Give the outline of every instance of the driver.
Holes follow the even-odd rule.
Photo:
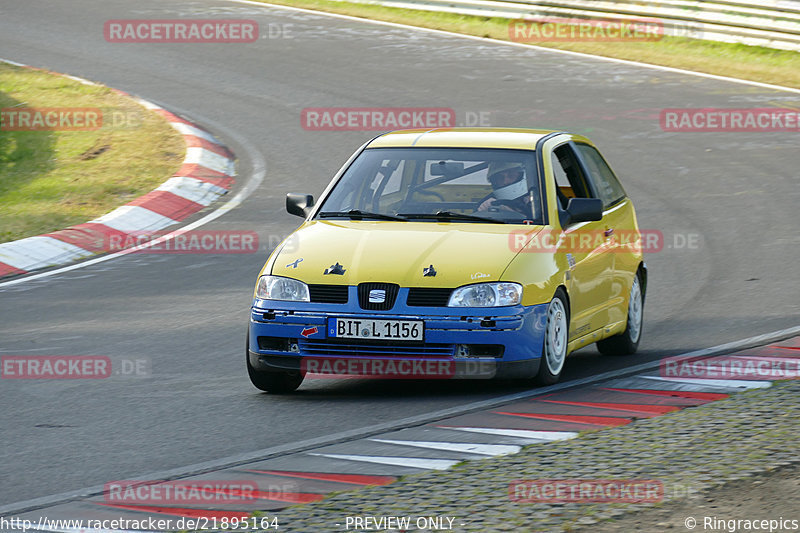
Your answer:
[[[527,183],[524,178],[525,172],[522,164],[513,162],[490,162],[488,169],[488,178],[493,190],[492,194],[480,204],[477,211],[485,211],[502,209],[514,211],[530,216],[531,210]]]

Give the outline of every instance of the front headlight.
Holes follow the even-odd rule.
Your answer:
[[[294,279],[268,275],[260,276],[256,289],[256,297],[262,299],[289,301],[310,301],[308,286],[304,283]]]
[[[522,291],[522,286],[516,283],[512,283],[494,282],[496,283],[483,283],[465,286],[457,289],[452,293],[448,305],[450,307],[494,307],[515,305],[521,303]]]

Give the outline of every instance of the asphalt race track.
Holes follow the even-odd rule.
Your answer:
[[[280,9],[209,0],[77,0],[70,2],[1,0],[0,5],[0,57],[93,80],[151,100],[208,128],[237,154],[239,175],[234,193],[264,170],[264,180],[242,205],[203,228],[211,230],[254,230],[260,234],[261,252],[253,255],[134,255],[0,289],[0,355],[106,355],[111,357],[150,358],[151,377],[89,381],[5,380],[0,384],[0,505],[7,504],[352,429],[524,390],[521,384],[473,382],[423,383],[319,380],[305,383],[295,396],[264,396],[249,384],[244,365],[244,337],[253,283],[272,246],[301,222],[284,211],[285,192],[320,193],[335,171],[358,146],[378,132],[309,132],[301,127],[301,111],[308,107],[452,107],[461,125],[482,112],[492,126],[552,128],[585,133],[599,145],[635,202],[641,228],[664,232],[665,249],[647,256],[650,275],[643,342],[637,357],[608,359],[589,347],[568,359],[562,382],[797,325],[800,318],[800,208],[800,154],[797,133],[666,133],[657,120],[662,108],[800,106],[800,94],[618,63]],[[210,18],[249,18],[258,21],[264,38],[252,44],[129,44],[105,42],[102,28],[108,19]],[[695,248],[679,247],[695,235]]]

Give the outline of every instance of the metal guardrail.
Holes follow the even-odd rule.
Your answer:
[[[734,0],[700,1],[688,0],[636,1],[614,0],[368,0],[350,0],[356,2],[403,8],[525,20],[576,19],[599,21],[639,21],[646,19],[656,22],[662,29],[664,35],[678,36],[769,47],[779,49],[800,51],[800,0],[762,0],[754,3]]]

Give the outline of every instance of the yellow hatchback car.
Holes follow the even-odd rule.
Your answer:
[[[318,202],[306,194],[287,194],[287,212],[303,217],[305,222],[273,251],[256,280],[247,340],[247,370],[254,386],[274,394],[294,391],[307,376],[356,376],[404,379],[476,378],[533,378],[542,385],[557,382],[568,353],[594,342],[602,354],[634,354],[641,339],[647,274],[634,207],[609,165],[588,138],[570,133],[526,129],[452,128],[398,131],[380,135],[358,149],[331,181]]]

